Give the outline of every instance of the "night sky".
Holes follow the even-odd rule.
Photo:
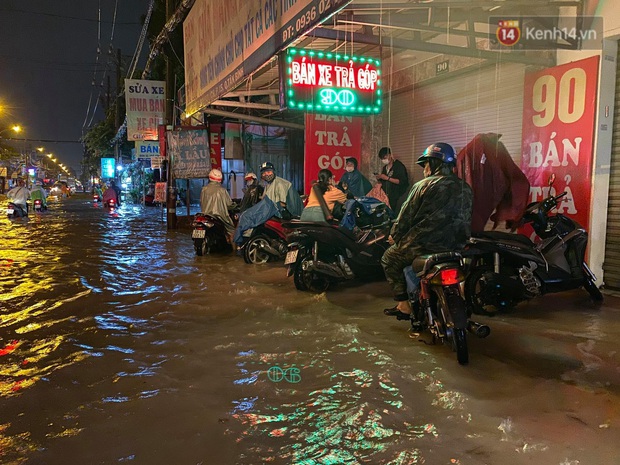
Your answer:
[[[101,100],[94,112],[103,78],[104,87],[100,95],[106,95],[107,77],[104,78],[105,69],[114,87],[116,73],[113,62],[106,66],[111,58],[115,58],[117,47],[128,62],[135,52],[142,27],[141,16],[147,14],[149,0],[78,0],[78,1],[0,0],[0,105],[9,107],[8,112],[0,113],[0,131],[13,124],[20,124],[25,129],[19,137],[38,140],[26,142],[26,148],[45,147],[46,152],[53,152],[64,163],[74,169],[79,176],[83,147],[79,141],[86,118],[86,125],[93,124],[104,119]],[[99,68],[95,76],[98,43],[98,11],[101,10]],[[144,41],[139,68],[148,54],[148,40]],[[113,37],[111,41],[113,16],[116,4],[118,3]],[[114,57],[108,55],[111,42],[114,50]],[[93,93],[89,111],[89,99]]]

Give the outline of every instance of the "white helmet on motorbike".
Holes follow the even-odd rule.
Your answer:
[[[209,172],[208,176],[209,180],[221,183],[223,179],[223,176],[221,171],[217,169],[213,169]]]

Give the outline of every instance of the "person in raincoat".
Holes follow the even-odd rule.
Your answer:
[[[44,209],[48,207],[46,201],[47,196],[45,191],[42,186],[42,181],[37,180],[34,187],[30,192],[30,196],[31,200],[41,200],[41,204]]]
[[[264,192],[264,197],[267,197],[276,204],[281,214],[285,210],[294,217],[300,217],[303,208],[303,204],[300,196],[289,181],[276,176],[274,165],[270,162],[266,162],[261,165],[261,178],[267,185]]]
[[[233,206],[233,202],[227,190],[222,185],[223,176],[221,171],[217,169],[213,169],[208,173],[209,183],[201,189],[200,201],[201,211],[206,214],[220,219],[225,226],[231,240],[235,229],[235,226],[229,214],[228,210]]]
[[[345,192],[348,196],[355,197],[363,197],[372,189],[372,185],[364,175],[357,169],[358,165],[357,159],[353,157],[345,158],[345,167],[346,173],[343,175],[338,184],[338,188]]]
[[[391,245],[385,252],[381,260],[387,281],[391,285],[396,306],[384,310],[384,315],[395,316],[400,320],[411,320],[412,308],[408,300],[407,283],[403,270],[410,265],[417,256],[455,250],[463,246],[471,234],[472,208],[473,195],[471,187],[455,175],[456,153],[451,145],[439,142],[429,146],[419,158],[417,164],[423,167],[425,178],[417,182],[411,189],[393,226],[388,240]]]
[[[249,172],[244,177],[245,182],[244,195],[240,205],[240,212],[244,211],[256,204],[261,198],[263,194],[264,188],[258,183],[258,179],[255,173]]]

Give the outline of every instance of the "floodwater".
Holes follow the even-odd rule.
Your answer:
[[[602,307],[593,307],[584,290],[549,296],[521,305],[513,314],[479,319],[493,328],[486,340],[470,339],[470,365],[461,367],[448,346],[434,346],[407,336],[407,324],[383,316],[381,310],[391,304],[389,290],[385,282],[344,285],[317,296],[296,291],[281,264],[249,266],[237,255],[194,256],[189,230],[167,231],[159,209],[125,205],[114,215],[94,206],[84,194],[52,204],[49,211],[26,220],[0,220],[0,464],[320,464],[449,465],[505,464],[588,465],[620,464],[620,299],[608,296]]]

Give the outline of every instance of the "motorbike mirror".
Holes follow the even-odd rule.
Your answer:
[[[554,173],[550,175],[548,182],[549,187],[551,187],[553,184],[555,180],[555,175]]]

